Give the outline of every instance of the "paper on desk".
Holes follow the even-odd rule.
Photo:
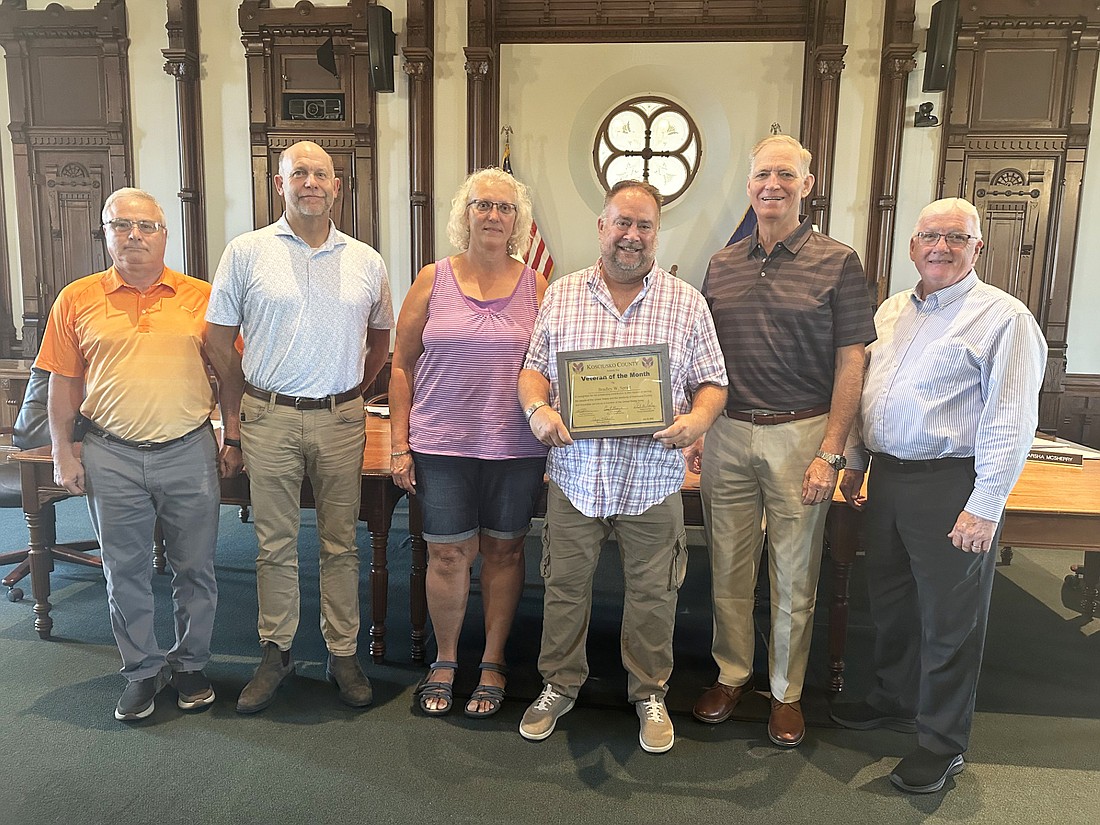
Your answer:
[[[366,405],[366,410],[368,414],[377,416],[383,418],[389,418],[389,405]]]

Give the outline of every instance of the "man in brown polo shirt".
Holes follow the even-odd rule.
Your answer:
[[[751,152],[747,191],[759,224],[751,236],[716,253],[710,263],[702,289],[713,314],[730,381],[727,407],[701,445],[701,488],[711,561],[714,620],[713,656],[719,668],[718,681],[697,700],[693,713],[700,721],[717,724],[729,718],[752,679],[754,646],[753,617],[754,593],[766,519],[771,597],[769,668],[772,707],[768,728],[769,740],[781,747],[797,747],[806,733],[800,703],[809,650],[825,518],[843,460],[844,445],[860,398],[866,345],[875,339],[872,308],[860,261],[852,249],[814,230],[809,219],[799,217],[800,202],[811,191],[810,153],[789,136],[775,135],[760,141]]]

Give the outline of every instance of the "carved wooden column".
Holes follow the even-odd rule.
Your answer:
[[[867,278],[877,303],[881,303],[888,294],[890,263],[892,259],[902,140],[906,116],[906,95],[909,74],[915,69],[915,53],[918,45],[913,42],[914,0],[889,0],[886,5],[876,125],[875,148],[869,208],[869,224],[866,254],[863,261]]]
[[[499,48],[493,32],[493,0],[468,0],[468,44],[464,49],[468,85],[467,104],[467,172],[499,163],[498,148]]]
[[[845,0],[816,0],[812,14],[811,33],[806,42],[806,61],[804,77],[801,141],[814,157],[811,168],[816,180],[810,199],[808,212],[814,223],[822,232],[828,232],[831,203],[832,174],[834,163],[840,83],[840,75],[845,65],[843,59],[847,47],[843,42]]]
[[[197,0],[167,0],[168,19],[167,27],[169,47],[161,51],[165,59],[164,71],[176,79],[177,114],[179,142],[182,219],[181,226],[185,273],[197,278],[208,280],[206,232],[202,112],[199,70],[199,36]]]
[[[403,68],[409,80],[410,217],[412,262],[411,281],[420,268],[434,260],[434,29],[435,25],[434,0],[409,0],[407,19],[407,45],[402,49],[405,60]]]

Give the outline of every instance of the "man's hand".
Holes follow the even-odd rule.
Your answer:
[[[63,453],[54,457],[54,481],[70,493],[76,495],[85,495],[85,473],[82,461],[70,452],[67,456]]]
[[[842,494],[848,505],[857,510],[862,510],[867,498],[861,493],[865,474],[865,470],[846,469],[842,472],[839,486]]]
[[[805,472],[802,493],[802,504],[807,505],[815,505],[831,499],[837,480],[838,473],[830,464],[819,458],[815,458],[810,464]]]
[[[564,447],[574,443],[559,413],[550,406],[546,405],[536,409],[529,419],[529,425],[536,438],[543,444],[550,447]]]
[[[391,477],[395,485],[404,490],[411,495],[415,495],[416,482],[413,456],[409,453],[399,456],[391,456]]]
[[[701,467],[705,436],[701,436],[689,445],[683,451],[686,465],[688,470],[697,474],[701,472]]]
[[[955,547],[965,552],[983,553],[992,549],[994,535],[998,523],[975,516],[964,510],[959,515],[953,529],[948,535]]]
[[[244,464],[243,454],[240,448],[227,445],[223,445],[218,456],[218,469],[220,478],[233,478],[240,474]]]
[[[661,442],[663,446],[670,449],[679,448],[688,448],[701,438],[709,427],[709,422],[705,422],[704,418],[693,411],[688,413],[675,415],[673,422],[669,427],[653,434],[653,438]]]

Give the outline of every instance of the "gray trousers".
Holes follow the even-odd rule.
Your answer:
[[[216,445],[211,429],[204,428],[161,450],[141,450],[89,433],[82,444],[90,516],[101,547],[112,629],[123,661],[122,674],[131,681],[153,677],[166,663],[175,671],[200,671],[209,659],[217,593],[214,565],[220,500]],[[171,566],[175,643],[167,652],[159,646],[154,628],[154,602],[151,584],[154,524],[159,517],[164,534],[167,560]]]
[[[866,700],[880,711],[917,718],[918,744],[937,754],[958,754],[968,748],[995,568],[997,535],[989,552],[977,554],[956,549],[947,536],[973,490],[975,475],[972,465],[960,462],[929,472],[902,472],[872,461],[862,539],[866,551],[871,614],[876,630],[874,654],[875,683]]]

